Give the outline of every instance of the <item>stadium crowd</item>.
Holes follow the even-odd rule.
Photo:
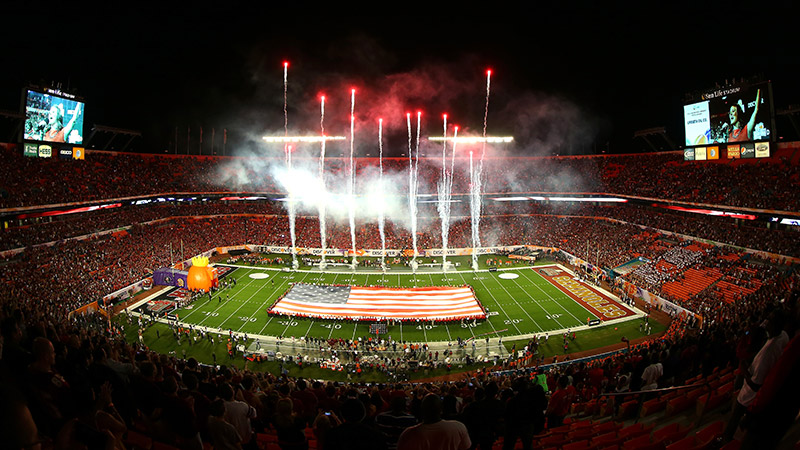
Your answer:
[[[684,161],[678,152],[616,156],[608,155],[578,157],[526,158],[487,158],[484,164],[485,192],[584,192],[611,193],[721,205],[792,211],[800,201],[800,155],[797,147],[789,146],[776,151],[772,158],[747,160]],[[84,160],[25,158],[19,148],[1,147],[0,154],[5,163],[0,170],[0,208],[88,201],[180,192],[280,192],[281,188],[272,176],[271,168],[283,166],[282,158],[240,158],[167,155],[161,156],[100,152],[90,152]],[[420,194],[434,194],[441,174],[440,159],[423,157],[419,166]],[[464,160],[456,166],[453,193],[469,193],[469,179]],[[347,159],[330,157],[326,162],[326,176],[334,183],[346,170]],[[383,161],[386,174],[405,174],[408,169],[407,158],[388,158]],[[374,173],[377,162],[375,158],[358,158],[356,173]],[[316,168],[318,160],[297,158],[296,164]],[[356,190],[364,180],[358,177]]]
[[[691,329],[687,318],[675,317],[665,334],[593,361],[537,367],[533,344],[521,350],[516,367],[533,366],[534,372],[477,370],[454,382],[368,384],[357,382],[324,382],[214,365],[157,353],[138,342],[126,342],[124,325],[108,320],[103,312],[69,315],[70,311],[141,279],[155,269],[218,246],[247,243],[289,246],[286,218],[268,203],[171,205],[126,209],[120,214],[102,211],[76,218],[25,225],[2,233],[2,250],[132,225],[123,231],[83,240],[68,240],[25,250],[0,262],[0,435],[8,448],[121,448],[141,446],[149,440],[187,449],[259,448],[272,438],[281,449],[336,448],[418,448],[424,440],[447,443],[448,448],[491,448],[502,439],[504,449],[513,449],[519,440],[526,449],[541,431],[559,429],[574,406],[600,398],[614,409],[620,404],[607,395],[679,385],[720,370],[737,368],[736,403],[723,439],[731,439],[741,422],[742,448],[772,448],[797,417],[800,400],[799,369],[800,277],[791,264],[751,256],[739,250],[718,248],[635,226],[641,225],[797,257],[797,242],[791,232],[717,225],[716,219],[667,213],[639,214],[636,208],[579,207],[582,217],[549,216],[560,207],[542,206],[524,213],[488,215],[483,219],[485,245],[535,244],[558,248],[596,266],[612,268],[641,257],[649,260],[624,278],[704,317],[700,329]],[[755,207],[797,209],[798,168],[796,151],[765,161],[685,163],[672,153],[623,157],[529,159],[511,176],[503,176],[503,164],[487,163],[488,190],[623,192],[636,195]],[[96,200],[154,193],[219,191],[218,176],[226,159],[153,157],[137,155],[90,154],[85,161],[41,161],[2,151],[11,164],[0,166],[0,207]],[[690,269],[718,272],[721,279],[746,288],[732,302],[714,285],[684,299],[670,295],[663,286],[683,281]],[[314,217],[297,218],[297,246],[318,247],[320,226]],[[456,217],[450,231],[450,247],[471,246],[469,218]],[[234,190],[275,191],[272,181],[252,170]],[[359,247],[381,248],[376,223],[358,223]],[[329,223],[328,247],[349,248],[349,229],[345,224]],[[403,227],[387,224],[387,248],[409,248],[411,236]],[[421,249],[440,243],[437,231],[418,236]],[[419,177],[433,184],[437,172],[431,165]],[[399,159],[387,165],[400,172],[404,163]],[[467,179],[457,176],[456,188],[465,189]],[[428,220],[426,228],[438,230],[437,218]],[[342,170],[342,161],[332,161],[333,172]],[[575,175],[539,177],[536,172]],[[596,215],[631,223],[588,217]]]
[[[602,395],[677,385],[727,367],[760,367],[754,382],[745,371],[738,382],[764,384],[754,400],[738,399],[749,407],[743,444],[778,442],[798,412],[798,388],[792,377],[798,371],[798,278],[791,275],[789,290],[782,284],[770,284],[707,321],[700,331],[687,330],[682,320],[674,320],[666,334],[622,352],[588,362],[563,364],[529,373],[480,371],[467,374],[461,381],[449,382],[378,384],[323,382],[221,366],[200,365],[196,360],[158,354],[135,342],[125,342],[120,326],[98,313],[66,317],[62,308],[44,309],[35,298],[12,301],[5,295],[0,314],[3,348],[0,358],[2,398],[0,429],[4,442],[14,449],[43,443],[45,448],[68,448],[80,444],[101,448],[123,448],[145,438],[181,448],[200,449],[207,442],[215,448],[258,448],[259,440],[272,436],[282,449],[309,448],[309,441],[316,441],[316,448],[418,448],[418,440],[446,440],[452,448],[490,448],[502,436],[504,448],[513,448],[518,439],[526,448],[537,434],[560,427],[574,404],[588,402]],[[757,356],[777,345],[768,362]],[[765,371],[761,364],[778,367],[780,372]]]

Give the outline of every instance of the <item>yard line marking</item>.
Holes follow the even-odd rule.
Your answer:
[[[257,309],[250,317],[251,318],[255,317],[264,307],[270,300],[269,300],[275,292],[280,290],[280,287],[284,285],[284,284],[288,285],[288,279],[283,279],[272,291],[269,295],[266,296],[266,299]],[[241,331],[241,327],[242,328],[249,323],[245,322],[237,331]],[[307,278],[308,274],[306,274],[303,279],[303,282]],[[266,285],[266,279],[265,281],[265,287]]]
[[[510,317],[505,311],[501,304],[497,300],[491,292],[491,290],[487,288],[483,280],[476,277],[474,277],[473,280],[477,279],[499,307],[507,317]],[[516,325],[517,324],[511,323],[520,335],[523,334]],[[534,323],[536,323],[535,320]]]
[[[566,308],[561,302],[555,301],[563,310],[569,314],[576,320],[583,325],[582,321],[569,311]],[[581,307],[588,312],[592,316],[596,316],[594,314],[578,302],[571,298],[572,297],[567,296],[571,301]],[[538,276],[546,281],[550,285],[557,289],[559,292],[563,293],[563,291],[546,279],[539,274],[533,271]],[[554,298],[547,293],[541,288],[539,288],[544,294],[552,299]],[[524,275],[527,279],[531,279],[527,274],[523,272],[523,277]]]

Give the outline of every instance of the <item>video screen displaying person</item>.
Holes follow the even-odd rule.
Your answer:
[[[768,83],[762,83],[754,86],[736,86],[729,88],[730,92],[717,91],[705,95],[703,101],[684,106],[684,120],[687,146],[703,145],[715,143],[735,143],[771,140],[771,109],[768,104],[769,94]]]
[[[26,103],[26,117],[24,133],[24,140],[36,140],[50,142],[61,142],[73,144],[83,144],[83,103],[34,91],[28,91]]]
[[[755,100],[749,101],[745,98],[733,96],[725,99],[720,106],[725,106],[725,111],[717,113],[715,119],[712,119],[712,125],[716,131],[715,136],[715,141],[724,143],[729,142],[741,142],[752,141],[768,137],[768,131],[765,135],[766,126],[765,128],[763,121],[759,122],[759,126],[760,133],[756,134],[757,121],[762,100],[761,95],[761,89],[757,89],[756,93]]]

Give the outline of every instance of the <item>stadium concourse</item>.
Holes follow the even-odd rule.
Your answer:
[[[144,278],[156,268],[170,266],[179,251],[187,257],[218,247],[248,243],[289,246],[284,209],[268,199],[245,203],[223,200],[130,204],[121,199],[222,192],[249,193],[278,191],[269,177],[234,187],[217,184],[215,174],[229,158],[181,157],[178,165],[170,157],[88,152],[84,161],[27,160],[15,146],[4,146],[0,178],[3,214],[1,279],[0,436],[10,449],[41,443],[49,449],[85,445],[126,448],[226,448],[222,443],[232,437],[248,448],[336,448],[336,437],[354,429],[375,448],[394,448],[402,431],[420,421],[453,420],[464,424],[471,442],[487,448],[514,448],[518,440],[542,448],[755,448],[792,447],[797,440],[800,277],[795,267],[800,251],[793,226],[656,208],[655,201],[676,201],[745,214],[764,213],[792,217],[798,215],[798,144],[787,144],[766,160],[688,163],[678,153],[602,157],[493,159],[487,165],[488,192],[576,192],[647,197],[647,204],[603,204],[594,202],[487,204],[482,225],[496,244],[559,248],[555,256],[624,298],[668,302],[702,317],[674,314],[665,332],[620,351],[574,362],[541,365],[531,346],[492,370],[471,370],[456,381],[362,383],[356,378],[334,382],[307,380],[288,362],[287,372],[250,370],[248,365],[205,361],[155,351],[137,338],[137,324],[106,317],[112,308],[68,314]],[[319,223],[315,217],[297,217],[297,246],[315,247],[320,242]],[[430,219],[418,237],[421,249],[441,246],[434,210],[423,207],[420,214]],[[469,218],[455,216],[450,231],[450,248],[470,247]],[[410,233],[399,225],[387,224],[387,248],[409,248]],[[329,248],[349,248],[349,228],[330,222],[328,230]],[[359,247],[381,248],[376,224],[359,223]],[[68,205],[69,209],[108,203],[121,206],[56,216],[36,214]],[[579,183],[536,175],[541,172],[582,174]],[[622,276],[612,271],[634,260],[637,266]],[[465,192],[467,179],[457,177],[453,192]],[[518,169],[514,187],[500,173]],[[436,179],[435,171],[423,167],[419,178]]]

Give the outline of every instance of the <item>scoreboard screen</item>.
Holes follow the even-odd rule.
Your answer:
[[[84,103],[76,99],[63,97],[49,93],[32,90],[27,90],[25,102],[25,117],[24,140],[74,144],[79,145],[83,144]]]
[[[700,97],[700,101],[684,105],[685,145],[689,147],[745,142],[768,141],[773,139],[774,132],[771,96],[771,86],[769,82],[757,83],[758,84],[731,86],[704,92]]]

